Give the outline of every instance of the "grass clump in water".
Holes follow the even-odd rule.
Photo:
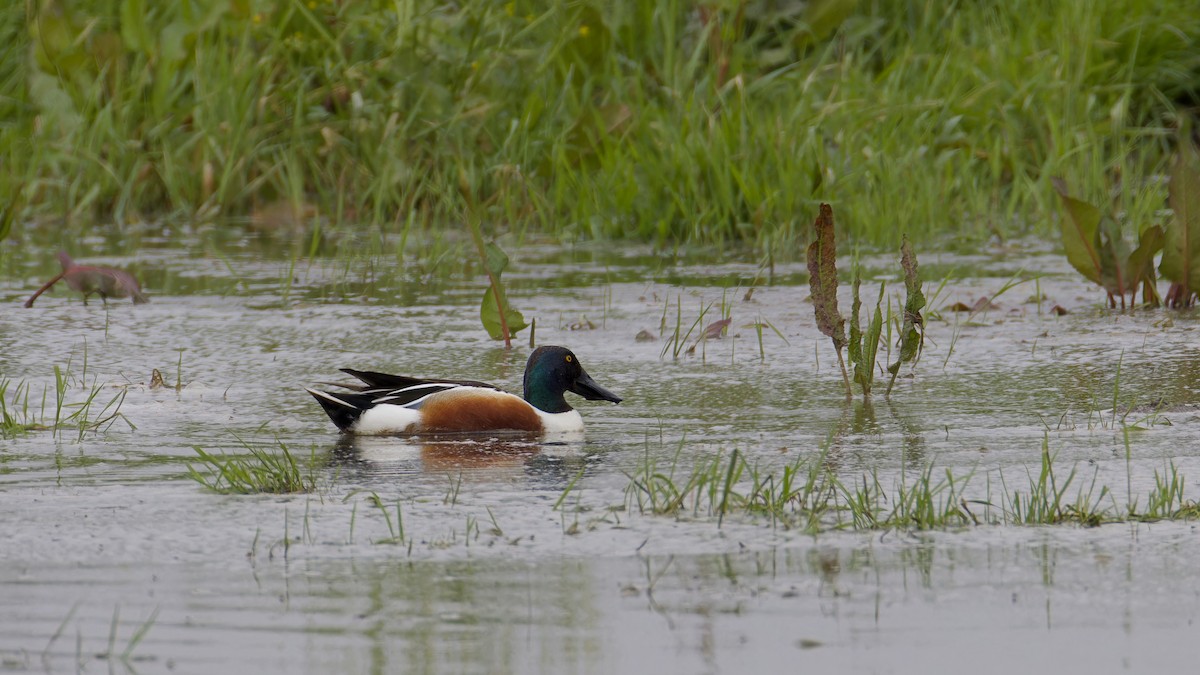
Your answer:
[[[214,455],[195,445],[194,449],[206,470],[201,470],[188,463],[188,476],[210,490],[223,494],[253,494],[264,493],[277,494],[308,493],[316,490],[316,477],[313,469],[314,463],[310,462],[305,469],[300,466],[286,444],[278,441],[279,451],[255,446],[245,441],[240,441],[250,454],[246,456]]]
[[[685,476],[678,465],[683,445],[682,441],[670,465],[662,468],[647,450],[643,463],[630,475],[626,491],[626,510],[662,515],[701,517],[716,517],[720,525],[726,514],[739,513],[768,517],[773,525],[796,526],[814,531],[821,529],[821,521],[836,500],[835,485],[819,461],[810,463],[800,459],[785,467],[779,475],[760,472],[757,467],[748,463],[743,454],[735,450],[727,457],[722,454],[700,462]]]
[[[24,381],[16,382],[0,376],[0,438],[10,438],[38,431],[50,431],[57,437],[63,430],[74,430],[78,441],[88,432],[106,429],[121,418],[132,429],[137,428],[120,411],[127,391],[122,387],[104,404],[101,395],[104,388],[93,379],[91,386],[86,383],[86,355],[85,351],[84,372],[77,378],[72,374],[70,364],[64,367],[54,366],[55,386],[53,394],[44,386],[39,397],[35,397],[29,384]],[[74,400],[70,393],[73,386],[85,387],[85,396],[80,400]]]
[[[727,516],[765,517],[773,527],[798,528],[812,533],[829,530],[936,530],[978,526],[1045,525],[1073,524],[1088,527],[1120,522],[1194,519],[1200,517],[1200,505],[1183,497],[1184,480],[1173,464],[1162,474],[1155,472],[1155,482],[1142,511],[1133,495],[1125,507],[1118,505],[1110,487],[1098,485],[1095,479],[1080,485],[1074,466],[1063,476],[1044,441],[1038,471],[1028,473],[1028,484],[1023,489],[1009,484],[998,469],[1001,495],[993,495],[991,478],[982,494],[970,487],[976,471],[957,474],[949,468],[939,471],[931,462],[915,473],[901,471],[889,488],[876,469],[845,481],[824,454],[814,458],[798,458],[778,471],[765,471],[750,463],[739,450],[700,461],[688,472],[679,468],[679,450],[669,465],[662,466],[648,454],[628,479],[625,509],[657,515],[715,519],[719,527]]]

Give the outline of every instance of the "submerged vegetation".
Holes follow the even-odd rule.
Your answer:
[[[206,0],[181,4],[139,0],[6,2],[0,20],[6,58],[0,59],[0,235],[21,236],[28,223],[58,218],[77,223],[244,216],[263,227],[294,219],[392,229],[460,222],[462,186],[488,227],[578,237],[772,245],[804,239],[806,215],[819,200],[835,203],[850,235],[880,244],[897,244],[901,230],[918,239],[945,234],[976,238],[1048,229],[1054,209],[1045,178],[1060,174],[1084,194],[1111,194],[1114,209],[1135,221],[1159,208],[1177,110],[1198,100],[1200,9],[1190,0],[954,2],[817,0],[801,3],[656,1],[639,3],[468,0],[460,3]]]

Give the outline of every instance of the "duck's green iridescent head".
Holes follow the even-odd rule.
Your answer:
[[[561,413],[573,410],[565,400],[564,393],[570,391],[589,400],[605,400],[620,404],[622,399],[599,385],[586,373],[575,355],[568,349],[558,346],[543,346],[534,350],[528,360],[524,376],[524,397],[530,404],[547,413]]]

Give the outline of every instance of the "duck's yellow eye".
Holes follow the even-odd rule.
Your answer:
[[[571,355],[566,355],[565,358],[566,362],[570,363],[573,360]]]

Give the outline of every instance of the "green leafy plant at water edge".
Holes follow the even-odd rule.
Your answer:
[[[1068,261],[1086,278],[1104,288],[1108,295],[1109,306],[1115,307],[1119,297],[1121,307],[1126,307],[1126,294],[1136,297],[1138,286],[1142,287],[1146,304],[1158,305],[1159,301],[1153,264],[1155,255],[1163,249],[1166,237],[1162,228],[1156,225],[1144,229],[1140,232],[1138,246],[1131,251],[1121,234],[1119,225],[1110,218],[1104,217],[1097,207],[1070,196],[1066,183],[1058,178],[1053,178],[1052,183],[1063,205],[1064,214],[1059,220],[1063,243]]]
[[[306,469],[301,468],[286,444],[279,442],[278,452],[240,441],[249,452],[249,456],[212,455],[198,446],[192,446],[206,469],[202,471],[188,463],[188,476],[205,487],[221,494],[253,494],[262,493],[281,494],[313,492],[316,488],[316,478],[311,460]]]
[[[838,310],[837,299],[836,247],[832,208],[822,203],[819,215],[814,224],[814,240],[806,250],[811,294],[818,329],[832,339],[842,372],[848,400],[853,395],[842,350],[846,346],[853,371],[853,380],[858,383],[865,398],[872,394],[879,344],[884,324],[882,305],[886,292],[886,282],[881,282],[875,309],[867,324],[865,332],[862,327],[861,272],[856,267],[852,287],[852,305],[848,340],[845,333],[845,322]],[[923,320],[921,312],[925,305],[916,257],[911,245],[905,238],[901,247],[901,261],[906,287],[906,299],[900,331],[900,352],[895,363],[887,367],[892,376],[887,391],[889,395],[901,365],[917,360],[923,337]]]
[[[512,308],[500,277],[509,266],[509,255],[492,241],[485,241],[475,212],[474,189],[466,175],[462,175],[458,184],[458,191],[463,202],[467,204],[467,225],[481,264],[487,272],[487,288],[479,307],[479,319],[493,340],[503,340],[506,350],[512,349],[512,339],[518,331],[529,325],[519,311]],[[530,335],[530,347],[533,340]]]
[[[507,347],[511,346],[510,339],[529,325],[520,311],[513,308],[509,302],[501,280],[501,274],[507,267],[509,260],[506,254],[493,243],[487,243],[486,260],[490,283],[482,298],[481,307],[481,320],[492,339],[504,339]]]
[[[1168,226],[1160,269],[1165,278],[1173,282],[1166,298],[1168,306],[1179,308],[1191,307],[1200,290],[1200,153],[1192,136],[1190,124],[1184,123],[1177,137],[1177,153],[1172,162],[1169,187],[1169,202],[1174,215]]]
[[[864,334],[861,328],[860,312],[862,303],[860,297],[861,273],[856,269],[852,290],[852,304],[848,348],[849,360],[853,365],[854,381],[859,384],[865,397],[870,397],[872,392],[880,336],[882,332],[883,320],[881,307],[887,285],[882,281],[874,313]]]
[[[924,322],[921,312],[927,302],[922,292],[917,259],[910,243],[906,237],[902,240],[901,253],[901,264],[904,274],[906,289],[906,296],[900,333],[900,346],[898,359],[887,368],[891,375],[886,394],[890,395],[900,369],[903,364],[913,362],[919,357],[924,337]]]

